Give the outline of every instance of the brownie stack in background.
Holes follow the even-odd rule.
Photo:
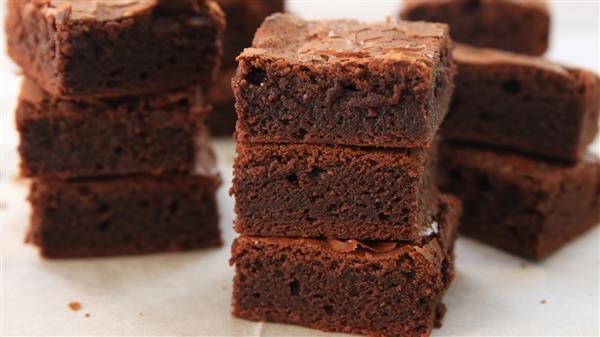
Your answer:
[[[20,133],[21,170],[23,175],[33,179],[29,198],[32,206],[32,217],[27,240],[39,246],[43,256],[52,258],[101,256],[181,250],[221,245],[215,194],[221,180],[213,167],[210,144],[202,121],[210,110],[203,100],[203,91],[212,81],[221,57],[221,35],[225,25],[223,14],[215,2],[208,0],[180,1],[42,1],[24,0],[8,2],[6,25],[9,54],[25,73],[16,114],[17,127]]]
[[[206,124],[213,136],[232,136],[235,129],[236,114],[234,106],[235,102],[231,88],[231,81],[235,74],[237,67],[236,57],[247,47],[251,45],[254,33],[266,17],[272,13],[284,11],[284,0],[216,0],[225,13],[227,21],[227,27],[223,36],[223,61],[217,80],[208,93],[207,100],[212,106],[214,111],[206,118]]]
[[[233,295],[233,315],[244,319],[292,323],[323,330],[387,336],[426,336],[443,315],[444,307],[441,300],[453,277],[453,247],[460,208],[459,200],[438,192],[433,183],[437,149],[434,137],[448,109],[453,90],[454,67],[450,55],[451,44],[446,24],[389,22],[370,25],[352,20],[306,21],[287,14],[276,14],[269,17],[257,31],[252,48],[248,48],[238,57],[239,67],[232,84],[236,99],[238,155],[234,162],[235,227],[240,236],[233,244],[231,263],[236,266]]]
[[[450,110],[441,130],[445,141],[440,147],[439,186],[462,198],[464,208],[460,232],[520,256],[536,259],[544,258],[600,222],[600,163],[597,156],[585,153],[597,135],[600,109],[600,81],[597,75],[586,70],[563,66],[539,57],[459,44],[452,56],[457,66],[456,88]],[[483,1],[468,2],[456,1],[420,1],[408,5],[401,17],[450,23],[452,36],[462,42],[537,55],[542,54],[547,49],[549,17],[545,2]],[[498,29],[497,20],[502,13],[501,20],[511,24],[511,29]]]

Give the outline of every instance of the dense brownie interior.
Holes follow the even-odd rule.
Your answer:
[[[459,0],[412,0],[407,2],[401,14],[403,19],[446,23],[450,26],[452,38],[457,41],[477,46],[501,49],[525,54],[536,55],[544,54],[548,47],[550,26],[550,15],[545,1],[482,0],[471,0],[467,1]]]
[[[600,221],[600,161],[594,157],[587,157],[573,166],[531,158],[515,154],[459,144],[444,143],[440,148],[439,184],[442,189],[461,198],[464,207],[460,229],[462,233],[515,254],[530,258],[544,258]]]
[[[585,152],[586,148],[594,139],[598,131],[598,118],[600,111],[600,81],[596,75],[584,70],[569,68],[541,59],[486,49],[482,49],[460,46],[454,50],[454,58],[459,70],[456,80],[456,88],[450,110],[442,128],[442,133],[448,138],[502,147],[542,156],[576,162]]]
[[[244,142],[310,143],[389,147],[424,147],[430,144],[446,112],[453,89],[452,79],[454,72],[449,52],[450,44],[447,25],[409,22],[370,24],[349,20],[306,21],[287,14],[276,14],[269,17],[257,31],[252,47],[245,50],[239,57],[239,69],[233,83],[238,121],[236,128],[238,140]]]

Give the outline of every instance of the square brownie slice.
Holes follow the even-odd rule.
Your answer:
[[[451,35],[454,40],[476,46],[493,48],[531,55],[542,55],[548,49],[550,30],[550,14],[545,1],[484,0],[412,0],[407,2],[400,15],[403,19],[447,23],[450,27]]]
[[[375,240],[402,240],[420,242],[425,239],[433,221],[429,212],[429,205],[435,193],[430,175],[435,166],[435,147],[428,149],[373,149],[304,144],[250,144],[244,143],[237,146],[238,155],[234,162],[234,176],[231,194],[235,195],[236,231],[245,235],[262,236]]]
[[[162,174],[168,172],[178,172],[189,173],[193,171],[198,153],[211,150],[203,139],[207,137],[201,121],[210,110],[203,104],[201,88],[196,87],[153,95],[77,101],[61,99],[50,95],[42,90],[31,80],[25,79],[22,84],[16,115],[16,122],[20,137],[21,172],[26,177],[68,178],[134,174]]]
[[[428,336],[434,325],[438,326],[446,309],[441,301],[453,278],[452,244],[461,206],[455,199],[445,197],[439,206],[437,220],[451,229],[444,235],[433,236],[431,240],[421,245],[397,242],[366,242],[358,240],[330,240],[275,238],[241,236],[233,243],[231,264],[235,264],[236,272],[233,289],[233,316],[250,320],[297,324],[325,331],[363,334],[371,336]]]
[[[459,144],[444,143],[440,148],[439,184],[442,189],[456,195],[462,200],[464,208],[460,229],[462,233],[514,254],[533,259],[541,259],[553,253],[564,245],[600,222],[600,161],[595,157],[587,157],[580,162],[571,166],[513,154]]]
[[[16,0],[7,2],[6,34],[8,43],[7,51],[16,63],[47,92],[54,96],[74,98],[111,97],[142,94],[183,87],[194,84],[205,86],[211,82],[219,64],[222,51],[220,38],[225,25],[224,16],[214,0],[165,1],[161,0],[104,1]]]
[[[454,51],[453,56],[459,70],[456,80],[456,88],[450,110],[441,130],[445,138],[502,147],[531,154],[573,162],[577,161],[585,152],[586,147],[593,141],[598,131],[598,120],[600,112],[600,81],[596,75],[584,70],[569,68],[534,57],[523,56],[494,50],[459,46]]]
[[[369,24],[351,20],[306,21],[288,14],[275,14],[266,19],[255,35],[252,48],[248,48],[238,57],[239,69],[232,83],[235,96],[238,119],[236,129],[238,142],[308,143],[411,148],[430,145],[446,113],[453,90],[454,69],[450,55],[450,42],[447,25],[430,23],[388,22]]]
[[[204,174],[200,175],[169,175],[157,177],[135,176],[114,178],[74,180],[70,181],[34,179],[29,197],[33,210],[27,241],[39,246],[42,256],[49,258],[78,258],[176,251],[221,246],[218,224],[219,218],[215,195],[221,179],[216,175]]]

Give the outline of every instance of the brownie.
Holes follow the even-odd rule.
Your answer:
[[[284,8],[284,0],[251,0],[217,0],[217,2],[225,13],[227,23],[227,27],[223,35],[223,66],[228,69],[235,68],[237,64],[235,59],[243,50],[251,45],[254,33],[268,15],[277,12],[283,12]]]
[[[240,234],[262,236],[375,240],[405,240],[420,242],[425,239],[432,223],[430,211],[428,206],[435,194],[431,174],[435,166],[435,147],[428,150],[420,149],[376,149],[304,144],[244,144],[237,145],[238,155],[234,162],[234,177],[231,192],[235,197],[236,229]]]
[[[214,0],[177,0],[80,1],[35,0],[16,0],[7,3],[6,33],[8,44],[8,53],[27,75],[53,96],[74,98],[111,97],[142,94],[183,87],[194,84],[205,86],[211,82],[219,64],[222,53],[220,38],[225,25],[223,13]]]
[[[40,247],[42,256],[52,258],[91,257],[175,251],[217,246],[221,245],[218,223],[219,219],[215,196],[220,180],[217,175],[167,175],[159,177],[141,176],[73,180],[69,181],[34,179],[29,199],[33,209],[32,220],[27,240]]]
[[[541,55],[548,49],[550,25],[550,15],[545,1],[486,0],[413,0],[408,2],[401,14],[402,19],[447,23],[450,27],[451,35],[454,40],[476,46],[500,49],[524,54]]]
[[[221,137],[222,136],[232,137],[235,129],[236,120],[235,101],[231,87],[231,80],[235,73],[236,69],[231,69],[227,70],[223,69],[220,73],[217,80],[211,87],[207,95],[207,100],[211,105],[214,111],[208,115],[205,121],[206,125],[210,130],[212,135]]]
[[[166,172],[190,172],[194,169],[197,153],[208,150],[208,145],[198,139],[205,133],[201,121],[209,110],[203,105],[201,89],[196,87],[153,95],[73,101],[54,97],[44,92],[30,80],[25,79],[22,84],[19,102],[16,112],[17,129],[20,133],[21,172],[24,176],[33,177],[58,178],[91,177],[142,173],[149,174],[162,174]]]
[[[426,147],[431,143],[446,113],[453,90],[454,69],[450,55],[450,42],[447,26],[443,24],[400,22],[386,22],[369,24],[351,20],[306,21],[288,14],[275,14],[266,19],[255,35],[252,48],[248,48],[238,57],[239,67],[232,83],[235,97],[238,120],[236,128],[238,142],[310,143],[387,147]]]
[[[456,48],[453,55],[459,71],[456,77],[456,88],[450,110],[440,130],[446,138],[501,147],[541,156],[573,162],[582,157],[586,148],[594,139],[598,131],[600,81],[596,75],[584,70],[565,67],[542,59],[497,51],[460,46]]]
[[[553,253],[588,229],[598,224],[600,220],[600,161],[594,157],[587,157],[573,166],[518,155],[512,153],[496,151],[459,144],[445,143],[440,148],[439,184],[443,190],[454,194],[462,199],[464,210],[461,220],[461,233],[514,254],[533,259],[541,259]]]
[[[371,336],[428,336],[435,323],[438,327],[445,310],[441,300],[453,277],[452,243],[460,209],[455,199],[448,199],[440,205],[438,221],[445,223],[451,229],[447,235],[432,236],[430,240],[420,245],[410,243],[354,240],[273,238],[242,236],[233,243],[231,263],[235,263],[236,273],[233,290],[233,315],[243,319],[297,324],[326,331],[365,334]]]

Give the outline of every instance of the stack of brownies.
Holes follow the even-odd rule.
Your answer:
[[[461,224],[462,233],[523,257],[537,259],[544,258],[600,222],[600,162],[597,157],[586,153],[587,148],[597,135],[600,109],[600,81],[597,75],[585,70],[563,66],[534,55],[543,54],[547,46],[550,19],[547,8],[540,2],[488,1],[475,2],[449,1],[419,1],[408,6],[402,15],[406,18],[448,22],[454,37],[460,41],[475,44],[481,47],[461,45],[454,50],[453,57],[458,69],[455,92],[450,110],[441,131],[446,141],[440,148],[439,185],[462,199],[464,208]],[[493,25],[495,14],[501,16],[503,20],[514,21],[509,34]],[[531,55],[519,54],[483,48],[481,46],[501,48]]]
[[[30,196],[33,211],[28,240],[40,247],[42,256],[55,258],[144,253],[189,249],[220,244],[215,193],[221,181],[212,168],[212,153],[202,123],[208,110],[202,99],[203,88],[209,85],[219,64],[224,17],[218,6],[211,0],[177,1],[82,1],[22,0],[9,2],[6,24],[9,54],[25,73],[16,113],[17,125],[21,138],[22,175],[33,178]]]
[[[233,295],[233,315],[244,319],[293,323],[323,330],[386,336],[422,336],[428,334],[443,315],[444,307],[441,300],[453,277],[453,246],[461,204],[452,197],[438,193],[433,184],[436,159],[435,135],[447,111],[452,94],[454,73],[447,26],[442,24],[395,22],[368,24],[350,20],[306,21],[287,14],[276,14],[269,17],[257,31],[253,44],[238,57],[239,67],[232,85],[236,99],[238,155],[235,161],[232,193],[236,198],[236,231],[242,235],[233,244],[231,262],[236,265]]]
[[[233,94],[231,90],[231,80],[237,70],[237,63],[235,59],[245,48],[251,44],[254,33],[267,16],[276,12],[284,12],[284,0],[216,0],[226,15],[227,27],[223,35],[223,62],[217,80],[208,93],[207,100],[212,106],[214,111],[206,118],[206,124],[213,136],[232,136],[234,132],[236,119]]]

